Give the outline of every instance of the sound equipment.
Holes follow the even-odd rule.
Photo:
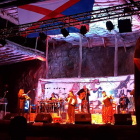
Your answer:
[[[5,120],[10,120],[19,115],[16,113],[9,113],[7,114],[2,118]]]
[[[50,123],[52,122],[52,116],[49,114],[40,113],[39,115],[38,113],[35,119],[35,122],[39,122]]]
[[[132,125],[132,121],[131,114],[114,114],[115,120],[115,125]]]
[[[75,114],[75,124],[91,124],[91,114],[89,113],[83,113],[79,114]]]
[[[130,19],[124,19],[122,20],[118,20],[118,24],[119,32],[121,33],[128,32],[132,32],[132,27]]]

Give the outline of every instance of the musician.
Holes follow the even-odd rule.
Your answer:
[[[50,99],[48,100],[56,100],[56,98],[55,93],[52,93]]]
[[[57,112],[57,105],[58,105],[56,101],[57,99],[54,92],[53,94],[52,92],[50,99],[48,100],[52,101],[50,103],[50,107],[49,111],[50,109],[49,113],[50,111],[53,112]]]
[[[88,88],[87,89],[85,84],[82,89],[79,89],[81,90],[77,93],[80,99],[82,100],[81,105],[81,112],[84,112],[84,107],[88,108],[87,109],[87,112],[90,113],[89,108],[89,100],[90,92]]]
[[[66,101],[68,101],[68,113],[69,123],[74,123],[75,110],[75,106],[77,102],[77,97],[74,95],[72,89],[70,92],[69,90],[69,95],[67,99],[66,97]]]
[[[24,111],[24,103],[25,97],[23,96],[24,92],[24,89],[20,89],[18,93],[18,107],[17,105],[19,116],[21,112],[22,114]]]
[[[104,90],[102,93],[103,97],[102,104],[103,104],[102,109],[102,119],[103,123],[109,123],[109,124],[113,123],[113,114],[112,99],[113,99],[112,95],[108,96]]]
[[[130,93],[130,95],[134,96],[133,97],[133,104],[135,109],[135,87]]]
[[[18,103],[17,107],[19,115],[22,113],[23,115],[25,111],[24,108],[25,104],[25,100],[31,100],[31,99],[28,95],[24,93],[24,89],[20,89],[18,93]],[[30,92],[29,90],[28,92]]]
[[[126,94],[122,94],[119,100],[119,105],[117,107],[118,113],[120,113],[120,108],[123,112],[124,111],[127,109],[128,105],[129,102],[130,104],[130,102],[127,96],[124,95]]]

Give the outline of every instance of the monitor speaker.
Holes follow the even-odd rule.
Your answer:
[[[115,125],[132,125],[132,119],[131,114],[114,114],[115,120]]]
[[[6,120],[10,120],[19,115],[16,113],[9,113],[5,115],[3,119]]]
[[[118,24],[119,32],[122,33],[128,32],[132,32],[132,25],[130,19],[124,19],[122,20],[118,20]]]
[[[50,123],[52,122],[52,118],[51,114],[46,114],[41,113],[37,114],[37,115],[35,119],[35,122],[39,122]]]
[[[83,113],[79,114],[75,114],[75,124],[91,124],[91,114],[89,113]]]

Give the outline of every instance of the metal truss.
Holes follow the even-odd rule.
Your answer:
[[[113,19],[116,18],[126,17],[134,15],[139,15],[140,13],[140,1],[137,2],[124,4],[106,8],[101,9],[78,14],[56,18],[51,19],[47,20],[41,21],[25,24],[20,25],[9,28],[5,28],[0,30],[0,37],[7,37],[20,35],[21,36],[25,36],[31,33],[36,32],[48,31],[51,30],[65,28],[73,26],[85,24],[92,23],[100,21]]]

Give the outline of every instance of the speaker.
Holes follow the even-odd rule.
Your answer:
[[[132,32],[132,27],[130,19],[124,19],[122,20],[118,20],[118,24],[119,32],[121,33],[128,32]]]
[[[19,115],[16,113],[9,113],[7,114],[2,118],[5,120],[10,120]]]
[[[75,114],[75,124],[91,124],[91,114],[89,113],[84,113],[80,114]]]
[[[115,125],[132,125],[132,119],[131,114],[114,114],[115,120]]]
[[[52,116],[50,114],[46,114],[40,113],[39,115],[38,113],[35,119],[35,122],[39,122],[50,123],[52,122]]]

